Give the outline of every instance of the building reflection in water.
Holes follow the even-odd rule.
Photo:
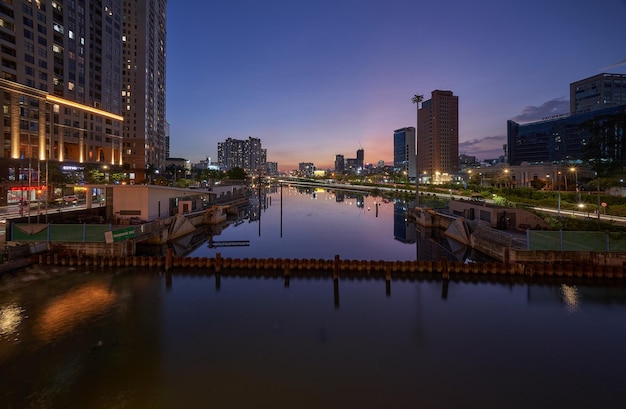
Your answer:
[[[34,329],[34,333],[43,341],[51,341],[65,334],[70,332],[91,319],[109,310],[115,303],[117,296],[115,292],[109,290],[105,285],[96,283],[85,285],[77,289],[72,290],[51,300],[37,319]]]

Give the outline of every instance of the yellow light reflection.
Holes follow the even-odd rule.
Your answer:
[[[89,284],[58,297],[52,300],[37,320],[34,329],[35,334],[43,340],[49,341],[59,336],[71,331],[80,325],[111,308],[117,298],[116,294],[108,290],[107,286],[96,284]]]
[[[566,308],[569,313],[573,313],[577,311],[580,302],[579,299],[579,293],[576,287],[563,284],[560,288],[561,292],[561,298],[562,298]]]
[[[10,304],[0,308],[0,337],[6,337],[16,332],[18,327],[22,320],[22,316],[23,310],[18,306],[14,304]]]

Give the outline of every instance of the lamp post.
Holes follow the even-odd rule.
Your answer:
[[[419,105],[423,100],[423,95],[415,94],[412,99],[412,101],[416,106],[417,111],[416,116],[416,124],[415,141],[415,145],[416,149],[415,154],[416,165],[415,163],[416,171],[416,182],[415,180],[416,186],[416,206],[419,206],[419,175],[420,175],[418,163],[418,157],[417,153],[419,148],[417,143],[418,127]]]
[[[577,198],[580,205],[581,199],[580,194],[580,190],[578,185],[577,176],[577,170],[575,167],[571,167],[569,171],[574,172],[575,176],[575,189],[577,193]]]
[[[561,207],[561,193],[560,186],[561,172],[559,171],[558,170],[557,175],[558,197],[558,217],[560,221],[561,211],[560,213]]]

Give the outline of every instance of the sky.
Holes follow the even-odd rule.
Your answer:
[[[270,162],[277,162],[280,170],[296,169],[301,162],[313,162],[318,169],[333,168],[336,154],[355,159],[357,149],[364,149],[365,163],[393,162],[393,130],[416,125],[416,106],[411,100],[416,93],[429,100],[433,90],[449,90],[459,97],[459,152],[485,160],[503,155],[502,145],[506,143],[506,122],[510,119],[523,123],[569,112],[569,83],[604,72],[626,73],[626,0],[459,0],[437,1],[409,0],[281,0],[169,1],[167,8],[166,112],[170,127],[170,156],[186,158],[195,163],[208,158],[217,163],[217,144],[229,138],[238,139],[259,138]]]

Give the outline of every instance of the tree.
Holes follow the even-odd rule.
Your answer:
[[[582,149],[582,157],[599,176],[607,176],[617,170],[621,170],[626,160],[626,142],[624,139],[624,133],[626,129],[626,112],[621,114],[600,116],[585,122],[580,125],[580,131],[589,133],[589,139]]]
[[[244,169],[243,169],[239,167],[234,167],[226,172],[226,176],[228,179],[235,180],[243,180],[247,179],[247,174]]]
[[[156,173],[157,170],[155,165],[151,163],[150,163],[146,165],[145,174],[148,184],[154,184],[154,177]]]

